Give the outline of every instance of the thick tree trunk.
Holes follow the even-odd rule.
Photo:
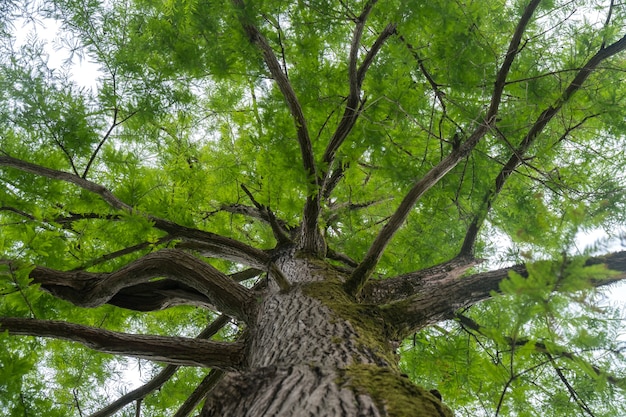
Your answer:
[[[321,262],[311,259],[287,256],[277,262],[277,267],[292,286],[287,290],[279,290],[277,286],[270,284],[266,295],[258,308],[257,320],[249,328],[251,347],[247,357],[248,370],[240,373],[231,373],[213,390],[205,404],[202,416],[409,416],[440,417],[453,415],[436,396],[424,389],[416,386],[400,373],[394,348],[387,338],[386,324],[375,307],[358,304],[345,293],[341,284],[347,278]]]

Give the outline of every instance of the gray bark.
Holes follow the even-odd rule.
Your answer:
[[[259,306],[255,322],[249,324],[249,350],[244,371],[228,374],[208,396],[201,417],[216,416],[435,416],[440,417],[453,415],[438,399],[426,390],[412,384],[398,369],[394,348],[388,341],[387,327],[377,307],[359,304],[345,293],[342,285],[347,276],[316,260],[287,254],[276,262],[276,267],[290,283],[289,290],[282,290],[270,280],[265,296]]]

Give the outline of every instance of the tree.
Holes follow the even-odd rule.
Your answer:
[[[595,288],[626,278],[626,252],[580,258],[573,242],[577,232],[599,227],[611,231],[624,224],[624,176],[626,7],[613,1],[425,2],[323,1],[58,0],[41,4],[3,4],[0,121],[0,210],[2,261],[0,407],[5,415],[154,415],[249,416],[284,415],[442,416],[461,415],[624,415],[623,347],[615,336],[621,322],[619,313],[599,304]],[[59,23],[61,47],[100,66],[96,88],[79,87],[71,76],[72,66],[50,69],[43,45],[34,38],[18,49],[10,35],[23,18]],[[119,396],[108,391],[123,359],[118,354],[163,363],[146,368],[151,379],[143,386]],[[515,265],[497,269],[503,259]]]

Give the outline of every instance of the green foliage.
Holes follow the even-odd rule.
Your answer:
[[[27,278],[34,264],[62,270],[113,271],[150,252],[175,244],[153,225],[153,216],[235,239],[262,249],[274,248],[276,240],[269,225],[236,212],[233,207],[254,205],[241,186],[291,228],[299,224],[309,188],[293,117],[258,51],[239,21],[253,22],[267,39],[298,98],[308,126],[314,156],[320,170],[343,168],[344,177],[321,207],[321,221],[329,247],[359,261],[412,185],[455,149],[454,135],[464,141],[482,123],[498,72],[527,1],[389,1],[376,3],[365,26],[359,52],[359,65],[387,23],[398,26],[373,61],[363,81],[361,114],[330,168],[321,158],[342,116],[349,89],[348,63],[355,20],[368,2],[248,0],[244,12],[229,2],[186,0],[58,0],[39,3],[0,1],[0,154],[77,175],[104,186],[134,211],[115,210],[95,194],[71,184],[4,167],[0,171],[0,258],[20,261],[0,267],[0,316],[64,320],[115,330],[168,335],[194,335],[207,323],[206,312],[182,306],[145,315],[111,307],[84,310],[39,291]],[[476,256],[488,258],[505,252],[497,243],[509,239],[519,250],[515,260],[556,258],[575,251],[576,234],[596,228],[613,229],[626,222],[626,161],[624,154],[626,91],[623,54],[606,61],[565,104],[561,94],[590,56],[624,36],[626,8],[616,1],[608,24],[606,5],[600,1],[543,1],[528,25],[506,81],[497,120],[473,151],[422,196],[382,256],[375,272],[382,278],[418,270],[456,257],[473,218],[484,216],[485,224],[475,246]],[[582,410],[566,387],[565,379],[596,416],[623,416],[624,392],[607,375],[624,376],[617,312],[602,305],[588,287],[590,280],[607,278],[606,271],[574,261],[561,265],[546,261],[533,264],[528,279],[514,274],[500,286],[504,295],[462,313],[481,326],[473,329],[459,321],[426,330],[403,342],[402,366],[415,381],[437,388],[457,415],[574,416]],[[124,361],[61,342],[0,337],[0,415],[78,415],[77,401],[91,412],[110,398]],[[163,388],[164,395],[146,397],[144,415],[170,415],[204,372],[186,368]],[[544,110],[563,106],[532,143],[486,214],[486,198],[492,195],[497,175]],[[56,54],[69,53],[67,63],[54,67],[44,40],[32,35],[18,46],[14,34],[33,21],[59,26]],[[82,87],[75,72],[78,61],[95,63],[94,87]],[[242,267],[229,261],[209,260],[223,271],[235,272]],[[137,245],[141,248],[119,256],[108,255]],[[608,370],[599,375],[592,366]]]
[[[620,339],[622,312],[604,303],[603,298],[588,287],[589,279],[607,279],[612,273],[596,266],[585,267],[576,261],[564,263],[539,262],[532,265],[527,279],[513,273],[500,285],[506,295],[472,307],[460,320],[416,334],[403,343],[401,368],[423,384],[438,389],[446,402],[461,416],[486,415],[552,416],[575,415],[580,412],[581,403],[598,416],[615,416],[624,413],[624,389],[626,385],[621,351],[623,343]],[[562,292],[555,292],[557,286]]]

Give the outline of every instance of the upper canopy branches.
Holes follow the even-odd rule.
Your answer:
[[[512,151],[511,155],[498,174],[493,187],[485,194],[483,203],[468,228],[460,253],[464,255],[472,255],[473,247],[481,227],[492,207],[494,201],[502,190],[506,181],[520,164],[528,157],[527,152],[549,123],[568,102],[577,91],[581,89],[587,79],[602,62],[626,49],[626,36],[606,47],[603,47],[594,54],[576,74],[565,90],[561,94],[556,101],[543,110],[526,134],[519,145]]]

